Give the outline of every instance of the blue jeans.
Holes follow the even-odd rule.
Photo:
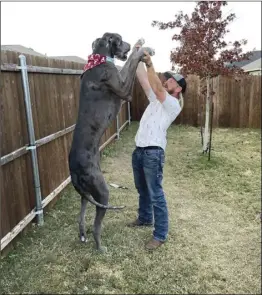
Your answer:
[[[162,187],[163,169],[165,158],[164,150],[160,148],[156,148],[150,149],[137,147],[133,152],[132,157],[132,163],[135,185],[139,195],[139,200],[138,219],[141,223],[152,224],[154,218],[154,228],[153,235],[156,240],[163,241],[167,240],[168,230],[168,212],[166,199]]]

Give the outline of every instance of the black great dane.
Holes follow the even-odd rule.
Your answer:
[[[80,97],[78,115],[69,156],[69,167],[72,183],[74,187],[81,197],[81,208],[79,224],[80,238],[82,242],[86,242],[85,218],[86,206],[88,201],[96,206],[96,214],[93,227],[93,234],[97,250],[104,251],[106,247],[101,247],[101,224],[107,209],[121,209],[125,206],[116,207],[108,205],[109,197],[109,191],[106,183],[100,168],[100,158],[99,145],[102,135],[110,124],[116,117],[121,107],[122,100],[128,101],[132,101],[132,92],[137,66],[144,56],[145,49],[150,55],[154,55],[154,51],[150,48],[146,47],[142,47],[138,50],[134,47],[128,59],[127,56],[131,48],[129,43],[124,42],[119,34],[109,33],[105,33],[102,37],[95,40],[92,45],[93,54],[89,56],[89,60],[86,69],[81,77]],[[120,72],[112,61],[115,57],[126,62]],[[140,39],[137,44],[143,45],[144,41]]]

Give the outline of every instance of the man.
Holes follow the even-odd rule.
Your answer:
[[[182,95],[186,89],[186,82],[182,75],[169,72],[163,73],[163,84],[156,74],[151,58],[146,51],[146,55],[143,60],[147,68],[147,73],[142,62],[139,63],[136,74],[139,81],[144,91],[150,102],[143,115],[135,138],[136,147],[132,155],[132,163],[135,185],[139,195],[139,201],[138,218],[127,226],[149,226],[154,224],[153,238],[146,244],[146,249],[153,250],[159,247],[167,240],[168,230],[168,211],[165,197],[162,186],[163,172],[165,157],[165,150],[167,142],[166,137],[167,129],[180,113],[181,109],[178,98],[183,98]]]

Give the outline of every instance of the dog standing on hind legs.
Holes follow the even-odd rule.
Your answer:
[[[125,206],[116,207],[108,205],[109,197],[109,191],[106,183],[100,168],[100,157],[99,146],[100,140],[106,129],[115,118],[120,110],[122,100],[131,101],[132,97],[132,92],[137,66],[144,56],[144,51],[148,51],[150,55],[154,55],[153,49],[146,47],[141,47],[138,51],[135,47],[127,60],[127,55],[131,48],[127,42],[124,42],[119,34],[105,33],[102,37],[95,40],[92,45],[93,52],[90,56],[84,72],[81,76],[80,97],[78,115],[69,156],[69,167],[72,183],[74,187],[81,197],[81,206],[79,226],[80,239],[83,243],[87,241],[86,235],[85,222],[86,207],[88,201],[96,206],[96,214],[93,226],[93,234],[96,245],[96,249],[105,252],[106,248],[101,246],[101,225],[107,209],[121,209]],[[126,62],[120,72],[112,61],[115,57]],[[141,39],[136,43],[143,45],[144,41]]]

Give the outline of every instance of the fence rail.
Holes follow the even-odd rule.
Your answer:
[[[34,61],[35,57],[27,56],[31,63],[38,63],[42,66],[25,64],[25,56],[2,51],[1,69],[4,81],[1,96],[3,106],[1,120],[1,152],[1,180],[3,184],[1,188],[2,203],[1,210],[1,251],[11,244],[12,240],[28,226],[36,217],[39,225],[43,224],[44,218],[43,209],[58,196],[61,191],[71,182],[67,165],[67,158],[75,124],[69,124],[76,121],[79,85],[79,78],[75,75],[80,75],[82,70],[68,68],[73,64],[69,62],[52,61],[42,58]],[[123,102],[117,118],[105,132],[101,140],[99,150],[100,152],[115,139],[119,138],[121,131],[131,122],[130,103]],[[63,75],[64,79],[52,84],[53,88],[49,87],[48,82],[40,75],[50,74],[54,80],[56,76]],[[65,108],[68,96],[62,86],[69,82],[71,87],[77,79],[77,86],[71,92],[69,99],[69,107]],[[50,166],[46,170],[46,159],[59,157],[59,160],[55,159],[53,165],[59,165],[57,170]],[[63,117],[56,108],[43,108],[50,102],[54,104],[54,99],[57,107],[62,105]],[[49,132],[58,128],[44,129],[45,125],[53,127],[55,121],[65,127],[55,132]],[[54,115],[60,115],[58,119],[62,118],[63,125]],[[20,65],[13,62],[20,58]],[[82,63],[77,66],[74,62],[73,67],[82,67]],[[70,108],[74,104],[74,115]],[[41,89],[45,95],[37,91],[37,89]],[[52,64],[63,68],[55,68]],[[55,174],[59,169],[59,177]],[[24,179],[19,179],[22,173]],[[18,121],[14,115],[19,116]],[[15,212],[18,216],[14,219]],[[39,117],[45,112],[41,119]],[[10,62],[3,62],[5,59]],[[49,112],[53,116],[48,116]],[[30,160],[29,153],[32,155]],[[13,182],[9,181],[12,177]],[[64,114],[66,109],[68,113]]]
[[[37,73],[56,74],[75,75],[81,75],[83,71],[81,70],[65,69],[55,68],[43,67],[37,66],[33,66],[27,65],[26,68],[27,72],[33,73]],[[1,65],[1,71],[8,71],[12,72],[16,71],[18,72],[22,70],[23,68],[23,67],[16,64],[9,64],[3,63],[5,64]]]

